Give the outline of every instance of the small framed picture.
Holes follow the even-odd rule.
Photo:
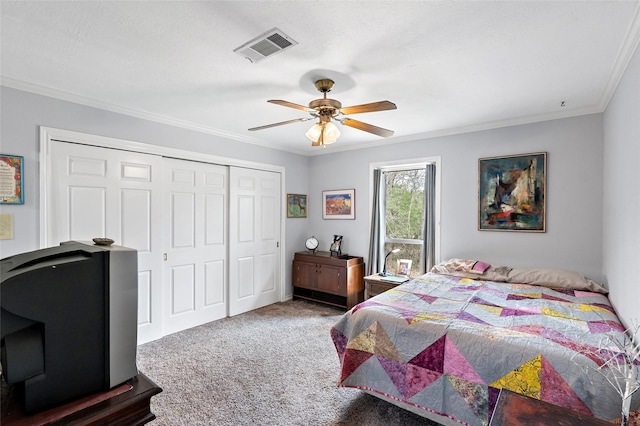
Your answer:
[[[343,237],[342,235],[334,235],[333,242],[330,247],[330,251],[331,255],[341,255],[341,244]]]
[[[307,218],[307,202],[308,198],[306,194],[287,194],[287,218]]]
[[[333,190],[323,191],[323,219],[355,219],[355,189],[350,189],[346,190]]]
[[[412,260],[408,259],[399,259],[397,262],[397,268],[396,275],[407,276],[409,276],[411,270]]]
[[[24,204],[24,158],[21,156],[0,154],[0,203],[5,204]]]

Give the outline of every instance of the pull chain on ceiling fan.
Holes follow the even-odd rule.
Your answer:
[[[308,112],[311,117],[290,120],[252,128],[247,130],[254,131],[292,123],[306,121],[317,118],[320,120],[306,132],[305,136],[312,141],[312,146],[320,146],[324,147],[335,142],[340,135],[338,128],[332,122],[332,118],[344,125],[384,137],[393,136],[393,131],[346,117],[340,119],[339,116],[353,114],[397,109],[396,105],[388,100],[352,106],[343,108],[339,101],[327,98],[327,94],[333,87],[334,81],[327,79],[320,79],[315,82],[316,88],[323,94],[323,98],[311,101],[308,107],[283,100],[268,100],[268,102]]]

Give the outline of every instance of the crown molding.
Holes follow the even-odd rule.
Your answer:
[[[115,113],[185,129],[250,144],[293,153],[301,155],[306,155],[304,151],[300,151],[288,149],[269,143],[257,138],[251,138],[218,129],[200,125],[195,123],[145,111],[109,103],[95,99],[49,87],[25,82],[20,80],[3,76],[0,79],[0,85],[15,89],[60,100],[108,111]]]

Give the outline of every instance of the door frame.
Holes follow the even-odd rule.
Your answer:
[[[185,160],[228,166],[234,166],[281,173],[280,190],[281,204],[280,221],[280,247],[281,253],[286,253],[285,237],[286,204],[283,198],[285,192],[285,167],[263,163],[249,161],[197,152],[102,136],[43,126],[39,126],[40,143],[39,164],[40,183],[39,187],[40,197],[40,224],[39,228],[40,238],[40,248],[49,247],[51,243],[48,239],[50,210],[50,203],[48,199],[48,184],[53,178],[48,162],[51,144],[56,141],[73,143],[155,155]],[[280,265],[279,301],[285,301],[285,255],[280,255]]]

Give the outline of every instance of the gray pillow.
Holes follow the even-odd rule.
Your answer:
[[[608,290],[594,281],[585,277],[579,273],[567,270],[540,268],[513,268],[505,266],[491,266],[482,273],[472,272],[470,267],[475,261],[454,258],[436,265],[431,269],[431,273],[496,282],[506,282],[516,284],[523,284],[536,285],[554,288],[558,288],[596,292],[603,294],[608,294]]]
[[[587,278],[576,272],[558,269],[530,268],[512,268],[508,274],[507,282],[512,283],[518,283],[545,286],[546,287],[571,289],[576,290],[582,290],[601,293],[608,294],[608,290],[594,281]]]

